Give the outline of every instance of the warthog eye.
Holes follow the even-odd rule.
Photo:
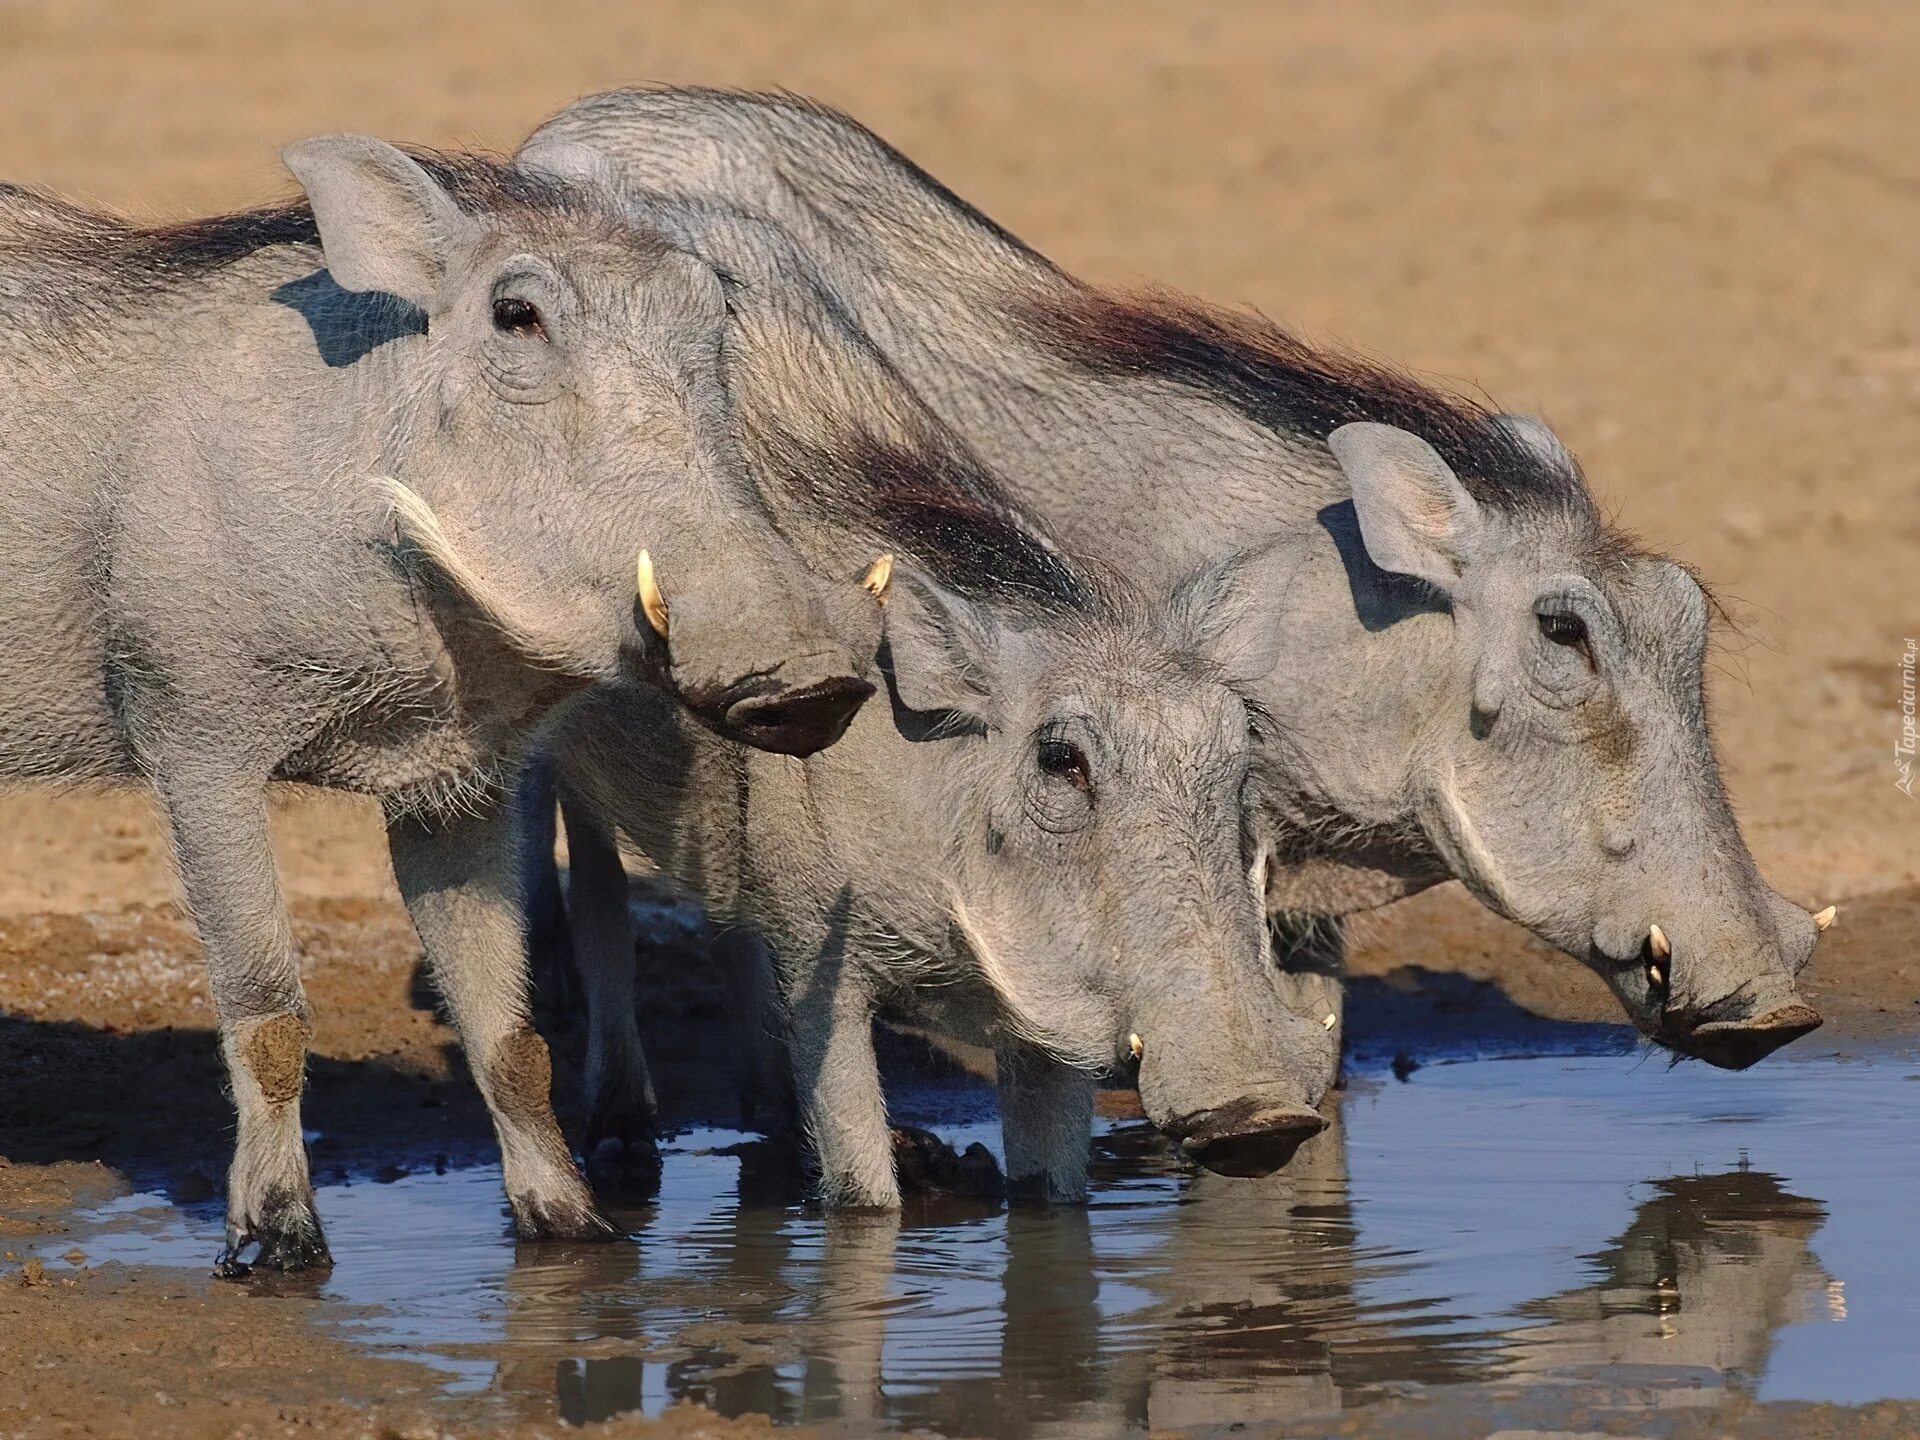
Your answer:
[[[1586,625],[1578,616],[1559,613],[1543,613],[1537,617],[1541,633],[1548,640],[1555,644],[1577,649],[1591,662],[1591,656]]]
[[[492,308],[492,322],[497,331],[533,339],[546,340],[547,336],[538,308],[527,300],[511,297],[504,297],[494,300]]]
[[[1083,792],[1091,792],[1090,769],[1084,752],[1072,742],[1056,739],[1042,739],[1037,746],[1037,762],[1042,772],[1050,777],[1062,780]]]

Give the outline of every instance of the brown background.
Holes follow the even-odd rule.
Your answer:
[[[1547,413],[1623,523],[1700,568],[1740,616],[1713,660],[1720,749],[1752,845],[1776,885],[1807,904],[1842,903],[1842,925],[1822,946],[1815,979],[1909,1016],[1920,985],[1910,941],[1920,914],[1920,806],[1892,784],[1900,640],[1920,631],[1920,252],[1920,10],[1895,4],[1503,4],[777,3],[277,3],[176,0],[166,5],[0,4],[0,173],[155,218],[245,203],[286,189],[276,149],[308,133],[347,128],[415,142],[508,148],[546,113],[593,89],[646,80],[787,86],[848,107],[976,203],[1069,266],[1101,279],[1165,281],[1482,387],[1505,406]],[[0,794],[0,914],[102,909],[167,898],[172,884],[143,800]],[[1503,975],[1523,999],[1584,1006],[1593,990],[1463,899],[1441,893],[1368,924],[1368,967],[1405,957]],[[347,801],[304,801],[283,811],[283,859],[296,896],[387,896],[389,884],[368,809]]]

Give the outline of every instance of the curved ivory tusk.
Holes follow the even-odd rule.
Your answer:
[[[1129,1049],[1132,1056],[1136,1061],[1142,1058],[1144,1049],[1143,1041],[1140,1035],[1136,1033],[1131,1033],[1128,1038]]]
[[[894,560],[892,553],[884,553],[875,560],[861,581],[861,586],[883,604],[889,596]]]
[[[649,623],[662,639],[667,639],[669,612],[667,603],[658,585],[649,551],[642,548],[637,556],[637,592],[640,604]]]
[[[1647,967],[1647,974],[1651,986],[1657,988],[1665,983],[1665,972],[1660,962],[1654,961],[1649,963]]]
[[[1830,905],[1824,909],[1811,915],[1817,931],[1824,931],[1832,925],[1837,917],[1837,906]]]
[[[1658,924],[1654,924],[1650,927],[1649,938],[1650,953],[1655,960],[1666,960],[1671,954],[1671,946],[1664,932]]]
[[[1337,1017],[1335,1013],[1329,1012],[1323,1019],[1322,1023],[1325,1030],[1331,1031],[1337,1022]]]

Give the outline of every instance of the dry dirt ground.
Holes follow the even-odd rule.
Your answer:
[[[1738,619],[1721,634],[1712,676],[1718,743],[1750,843],[1776,886],[1805,903],[1842,906],[1810,976],[1838,1035],[1907,1034],[1920,1022],[1920,804],[1894,787],[1901,645],[1920,632],[1920,87],[1920,9],[1868,3],[1219,3],[682,3],[335,0],[325,7],[179,0],[164,6],[12,0],[0,5],[0,173],[154,218],[247,203],[285,190],[277,148],[309,133],[350,128],[423,143],[504,148],[576,94],[642,80],[791,87],[847,107],[1013,230],[1093,278],[1166,282],[1455,378],[1550,417],[1624,523],[1699,568]],[[0,1136],[0,1216],[24,1235],[155,1155],[215,1155],[224,1120],[201,980],[148,805],[139,797],[0,793]],[[273,1433],[305,1427],[410,1433],[427,1383],[400,1364],[357,1359],[306,1330],[295,1306],[250,1304],[217,1286],[99,1275],[49,1295],[0,1266],[0,1432]],[[280,810],[279,843],[318,1014],[315,1106],[377,1117],[395,1085],[416,1089],[453,1147],[485,1134],[438,1021],[412,994],[413,941],[394,900],[371,811],[353,801],[294,799]],[[1566,1016],[1607,1013],[1598,985],[1448,888],[1369,920],[1355,964],[1365,974],[1416,965],[1492,979],[1523,1007]],[[1895,1433],[1903,1418],[1831,1415],[1801,1433]],[[343,1402],[378,1396],[391,1408],[374,1417]]]

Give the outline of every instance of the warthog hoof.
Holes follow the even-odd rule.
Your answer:
[[[1006,1199],[1011,1206],[1048,1207],[1085,1205],[1089,1198],[1084,1180],[1079,1186],[1061,1186],[1050,1173],[1041,1172],[1024,1176],[1010,1177],[1006,1183]]]
[[[1188,1155],[1207,1169],[1223,1175],[1252,1178],[1268,1175],[1286,1166],[1302,1143],[1325,1129],[1328,1122],[1316,1111],[1297,1105],[1246,1099],[1200,1113],[1181,1127],[1180,1138]]]
[[[333,1261],[318,1220],[309,1200],[283,1197],[268,1200],[256,1226],[229,1234],[228,1244],[215,1261],[214,1273],[218,1278],[238,1280],[247,1278],[256,1269],[284,1272],[331,1268]],[[253,1260],[242,1259],[247,1251],[257,1247]]]
[[[1005,1185],[997,1162],[985,1146],[975,1141],[965,1152],[956,1153],[950,1145],[924,1129],[900,1126],[891,1130],[896,1174],[903,1193],[951,1196],[970,1199],[1000,1200],[1005,1192]]]
[[[519,1240],[537,1242],[602,1243],[626,1240],[632,1237],[601,1215],[590,1203],[574,1201],[546,1202],[516,1197],[511,1202],[515,1235]]]
[[[1751,1066],[1783,1046],[1819,1027],[1822,1022],[1820,1015],[1805,1004],[1787,1004],[1755,1019],[1703,1023],[1695,1028],[1681,1044],[1684,1051],[1720,1068],[1741,1070]]]
[[[620,1201],[646,1201],[658,1194],[662,1175],[662,1159],[650,1126],[642,1124],[638,1126],[615,1125],[597,1137],[590,1135],[584,1167],[596,1195]]]

